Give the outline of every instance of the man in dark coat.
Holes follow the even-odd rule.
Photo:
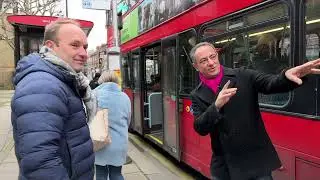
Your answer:
[[[315,69],[320,65],[320,59],[308,62],[302,65],[287,70],[278,75],[271,75],[262,73],[252,70],[242,68],[238,69],[232,69],[224,67],[220,65],[217,51],[212,44],[205,42],[196,45],[190,52],[194,67],[198,70],[201,82],[197,88],[191,92],[192,102],[192,107],[195,118],[194,127],[196,131],[203,136],[210,133],[213,154],[211,164],[211,172],[214,180],[272,180],[271,172],[282,165],[266,131],[260,113],[258,101],[258,92],[268,94],[286,92],[291,90],[302,84],[302,77],[312,73],[319,73],[319,69]]]
[[[84,180],[92,180],[94,176],[94,158],[93,147],[87,123],[87,116],[83,104],[90,100],[88,93],[90,89],[89,82],[84,81],[84,75],[80,72],[87,60],[87,38],[77,22],[67,19],[62,19],[51,23],[46,27],[44,35],[44,45],[38,53],[28,55],[18,62],[14,82],[16,89],[11,103],[12,114],[11,118],[13,127],[13,133],[15,145],[15,151],[19,166],[19,180],[46,180],[67,180],[71,179]]]

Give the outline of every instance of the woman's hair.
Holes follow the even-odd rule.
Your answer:
[[[102,72],[102,73],[99,79],[98,78],[98,83],[101,84],[107,82],[113,82],[117,84],[119,83],[119,79],[117,75],[116,75],[114,71],[106,71]]]

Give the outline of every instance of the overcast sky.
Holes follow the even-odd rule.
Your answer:
[[[82,9],[82,0],[68,0],[68,17],[71,18],[86,20],[92,21],[94,24],[94,26],[88,37],[88,43],[89,45],[88,50],[93,50],[98,46],[106,42],[105,15],[106,17],[105,12],[104,10],[100,10]],[[64,10],[65,12],[65,5],[66,0],[62,0],[61,7],[63,12]]]

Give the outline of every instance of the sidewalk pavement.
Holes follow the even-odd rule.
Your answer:
[[[122,172],[126,180],[160,180],[164,179],[168,180],[189,179],[193,179],[169,161],[163,156],[152,148],[147,144],[141,140],[138,136],[130,134],[129,137],[129,148],[128,155],[132,158],[132,162],[123,166]],[[12,130],[10,114],[10,101],[13,91],[0,91],[0,179],[11,180],[17,180],[19,171],[17,162],[14,151],[14,143],[12,135]]]
[[[16,158],[14,152],[14,143],[12,135],[11,116],[10,102],[13,94],[13,91],[7,91],[1,90],[0,93],[0,175],[1,179],[6,179],[10,180],[13,179],[17,179],[18,175],[18,166],[16,160]]]

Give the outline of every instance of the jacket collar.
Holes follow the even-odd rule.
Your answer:
[[[237,85],[237,80],[236,73],[234,69],[224,67],[224,75],[220,84],[218,87],[218,91],[217,94],[212,91],[211,89],[201,82],[195,90],[195,92],[194,94],[200,98],[202,100],[209,104],[211,104],[214,102],[217,97],[218,93],[222,90],[223,86],[230,80],[230,84],[229,87],[235,87],[236,83]]]

